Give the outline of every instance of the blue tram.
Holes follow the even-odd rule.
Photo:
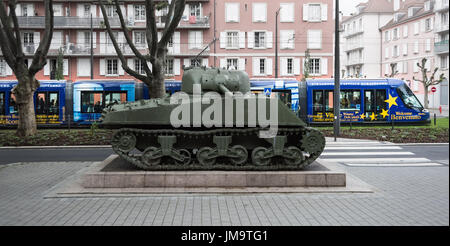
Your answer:
[[[430,114],[422,105],[404,81],[396,79],[355,79],[341,80],[340,97],[340,120],[344,123],[377,123],[400,122],[408,123],[417,122],[430,122]],[[306,81],[306,112],[301,110],[300,113],[309,123],[325,123],[334,121],[333,93],[334,87],[334,79],[312,79]]]
[[[42,80],[40,82],[40,86],[37,90],[34,96],[34,100],[37,124],[44,126],[48,126],[64,124],[66,122],[67,98],[66,97],[67,85],[66,81],[48,81]],[[17,85],[17,81],[2,81],[0,84],[0,125],[16,125],[18,122],[18,107],[16,103],[14,94],[10,91]]]

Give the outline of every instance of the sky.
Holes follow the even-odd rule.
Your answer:
[[[357,5],[362,2],[366,2],[369,0],[340,0],[339,3],[339,8],[342,13],[343,11],[344,16],[349,16],[351,12],[352,13],[356,11],[356,5]]]

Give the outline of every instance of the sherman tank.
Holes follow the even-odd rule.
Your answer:
[[[142,169],[149,170],[300,170],[313,162],[323,151],[325,144],[325,137],[318,131],[309,127],[278,99],[267,97],[257,97],[250,92],[249,76],[244,72],[202,67],[186,68],[182,79],[181,92],[169,97],[116,104],[103,109],[100,126],[104,128],[115,129],[111,141],[114,152],[127,161]],[[268,124],[267,119],[276,118],[272,125]],[[264,115],[267,123],[263,124],[257,119],[264,119]]]

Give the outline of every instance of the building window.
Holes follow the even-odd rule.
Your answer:
[[[265,61],[267,60],[263,59],[259,59],[259,74],[263,75],[264,73],[265,75],[265,68],[266,66]]]
[[[134,5],[134,17],[136,21],[145,21],[146,19],[145,5]]]
[[[91,41],[91,33],[89,31],[85,31],[87,32],[84,32],[84,45],[90,45]]]
[[[293,58],[287,58],[287,74],[291,75],[291,74],[295,73],[293,71]]]
[[[227,32],[227,48],[239,48],[239,41],[238,32]]]
[[[311,21],[321,21],[321,5],[319,4],[309,4],[308,20]]]
[[[234,58],[230,59],[227,59],[227,69],[230,70],[237,70],[238,66],[238,59]]]
[[[431,29],[431,18],[427,18],[425,21],[425,29],[426,31],[430,31]]]
[[[91,5],[89,4],[84,4],[84,9],[83,7],[84,11],[84,17],[90,17],[91,11]]]
[[[322,39],[322,31],[320,30],[308,30],[307,36],[308,40],[308,48],[311,49],[321,49]]]
[[[34,43],[34,33],[32,32],[26,32],[24,33],[23,34],[23,41],[25,45]]]
[[[398,39],[398,28],[395,28],[393,31],[393,38],[394,40]]]
[[[174,73],[174,60],[172,59],[166,59],[165,64],[166,62],[166,75],[173,75]]]
[[[106,45],[108,46],[112,46],[113,44],[112,39],[111,41],[110,35],[106,32],[105,36],[106,35],[107,36],[106,41]],[[112,31],[114,37],[117,42],[118,36],[118,31]]]
[[[118,60],[116,59],[106,59],[106,74],[109,75],[118,75]]]
[[[108,5],[104,6],[106,7],[107,16],[110,17],[115,17],[117,16],[116,7],[115,5]]]
[[[201,67],[202,61],[202,60],[198,58],[196,59],[190,59],[191,68],[192,67]]]
[[[0,58],[0,75],[6,75],[6,61],[2,58]]]
[[[280,22],[294,22],[294,3],[280,3]]]
[[[448,69],[448,66],[449,56],[441,56],[440,59],[441,63],[440,65],[441,69]]]
[[[254,47],[257,48],[264,48],[266,47],[265,42],[265,32],[255,32],[255,40]]]
[[[201,16],[201,7],[200,3],[191,3],[193,4],[189,4],[189,6],[190,16],[194,16],[199,17]]]
[[[396,44],[393,48],[393,56],[397,57],[398,55],[398,47]]]
[[[267,4],[265,3],[253,3],[253,12],[252,10],[253,16],[253,22],[266,22]]]
[[[385,31],[385,42],[389,41],[389,31]]]
[[[313,74],[320,74],[320,59],[318,58],[311,58],[310,61],[310,73]]]
[[[139,73],[140,74],[145,74],[144,65],[144,63],[139,59],[134,59],[134,67],[135,71]]]
[[[134,34],[134,42],[136,46],[144,46],[146,42],[146,40],[145,31],[135,31]]]
[[[225,3],[225,14],[226,22],[239,22],[239,3]]]

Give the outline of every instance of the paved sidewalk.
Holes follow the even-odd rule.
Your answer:
[[[393,167],[387,168],[357,167],[341,166],[349,173],[376,187],[375,193],[343,194],[239,194],[229,195],[211,194],[149,195],[145,197],[67,198],[44,198],[51,188],[90,164],[89,162],[60,162],[51,163],[14,164],[0,168],[0,225],[437,225],[449,225],[449,170],[447,165],[436,167]]]

